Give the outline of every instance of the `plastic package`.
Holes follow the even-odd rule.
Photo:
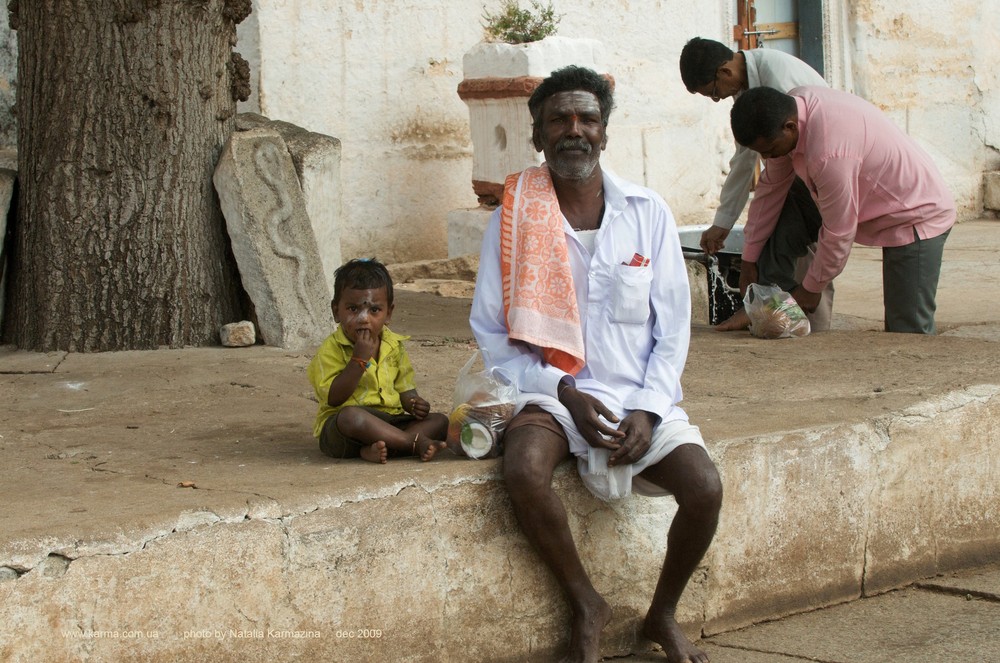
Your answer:
[[[777,286],[768,286],[754,283],[749,286],[744,298],[745,309],[750,319],[750,331],[753,336],[766,339],[801,337],[810,333],[810,323],[804,312],[792,296]]]
[[[460,371],[457,377],[453,402],[453,409],[449,417],[447,440],[450,446],[459,443],[466,456],[475,459],[496,457],[502,453],[502,436],[507,424],[512,417],[516,398],[516,386],[504,384],[496,379],[487,371],[473,372],[472,367],[479,355],[478,350]]]

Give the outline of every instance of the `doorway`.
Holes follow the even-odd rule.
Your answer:
[[[824,75],[823,41],[822,37],[823,19],[822,4],[820,0],[736,0],[737,12],[737,23],[733,29],[733,38],[740,50],[765,47],[783,51],[799,58],[811,65],[819,74]]]

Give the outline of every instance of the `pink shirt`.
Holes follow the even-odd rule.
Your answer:
[[[796,175],[804,181],[818,206],[822,219],[815,258],[801,285],[811,292],[819,292],[843,270],[854,241],[869,246],[894,247],[914,242],[914,231],[922,240],[942,235],[956,222],[956,205],[932,159],[882,112],[860,97],[837,90],[810,86],[794,88],[789,92],[797,102],[799,135],[796,147],[786,156],[766,160],[766,165],[750,206],[745,232],[743,260],[756,262],[768,237],[772,234],[787,193]]]

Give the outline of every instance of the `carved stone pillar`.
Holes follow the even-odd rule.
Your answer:
[[[463,59],[463,80],[458,87],[458,94],[469,108],[473,156],[472,186],[480,204],[479,208],[452,211],[448,216],[449,258],[477,252],[489,214],[499,204],[504,181],[507,175],[541,163],[544,157],[531,144],[531,120],[526,101],[540,82],[553,71],[569,65],[580,65],[606,75],[603,44],[597,40],[551,36],[539,41],[518,45],[481,42],[466,53]]]
[[[575,39],[553,36],[539,41],[515,45],[503,43],[479,43],[466,53],[463,59],[464,79],[458,87],[458,95],[469,106],[471,135],[473,144],[473,188],[482,205],[497,205],[506,175],[540,163],[543,157],[531,145],[531,118],[527,108],[527,100],[542,79],[555,70],[571,64],[587,67],[604,74],[602,42],[590,39]]]

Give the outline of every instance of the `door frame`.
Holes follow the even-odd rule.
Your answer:
[[[847,0],[797,0],[799,16],[798,26],[800,57],[820,72],[832,87],[853,92],[850,57]],[[758,46],[756,40],[743,39],[743,27],[749,1],[752,10],[752,0],[728,0],[726,22],[731,28],[731,37],[736,49],[745,50]],[[782,23],[768,28],[780,29]]]

